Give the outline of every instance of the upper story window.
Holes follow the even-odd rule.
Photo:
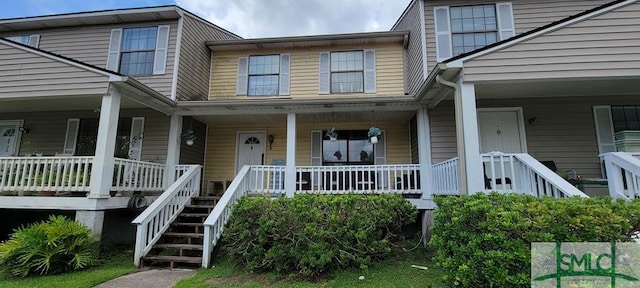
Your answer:
[[[151,75],[153,72],[158,27],[148,27],[144,28],[133,28],[123,29],[120,63],[119,68],[119,72],[126,75]]]
[[[106,69],[119,72],[126,75],[158,75],[165,74],[168,53],[169,31],[171,26],[165,25],[160,26],[142,27],[133,28],[115,29],[111,30],[111,34]]]
[[[511,37],[515,35],[512,6],[511,3],[499,3],[495,4],[472,5],[466,6],[444,6],[434,7],[434,15],[436,38],[437,60],[442,61],[455,56],[475,50],[494,43]]]
[[[351,51],[320,52],[319,59],[319,94],[342,93],[376,93],[376,59],[375,50],[355,50]]]
[[[38,48],[39,44],[40,35],[36,34],[32,35],[23,35],[6,37],[6,39],[16,42],[31,46],[31,47]]]
[[[248,95],[252,96],[255,95],[279,95],[279,89],[280,61],[280,55],[265,55],[261,56],[250,56],[249,58]]]
[[[332,52],[330,56],[331,58],[330,68],[331,74],[331,93],[360,93],[364,92],[364,70],[363,51],[344,51],[342,52]]]
[[[497,22],[495,9],[495,5],[476,5],[474,6],[451,7],[450,11],[453,52],[454,56],[475,50],[490,44],[497,42]]]
[[[237,95],[260,96],[289,95],[290,77],[290,54],[277,54],[273,55],[254,55],[247,57],[239,57],[238,62],[237,85],[236,90]]]

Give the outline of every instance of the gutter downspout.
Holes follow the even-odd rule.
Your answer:
[[[441,84],[454,90],[454,100],[456,108],[455,119],[456,117],[456,137],[458,141],[457,149],[459,162],[458,180],[460,196],[467,194],[468,189],[467,189],[466,176],[467,169],[465,159],[465,147],[460,147],[459,143],[464,143],[465,140],[463,131],[457,126],[463,121],[461,113],[457,113],[461,110],[460,106],[459,95],[460,92],[457,83],[448,81],[442,78],[441,75],[436,75],[436,82]]]

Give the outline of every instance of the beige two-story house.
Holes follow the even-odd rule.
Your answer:
[[[101,233],[103,224],[128,217],[123,227],[111,228],[131,230],[132,215],[122,216],[124,208],[140,209],[166,189],[175,177],[172,170],[176,164],[203,164],[206,125],[193,119],[174,115],[173,110],[177,101],[208,99],[209,71],[211,55],[204,41],[240,38],[238,36],[175,6],[147,8],[114,10],[0,20],[0,82],[0,190],[3,194],[0,207],[8,218],[19,219],[3,228],[5,234],[32,217],[23,217],[24,209],[42,210],[46,213],[67,214],[87,224],[97,234]],[[183,131],[190,130],[201,139],[188,147],[180,136]],[[132,192],[149,198],[130,202]],[[57,197],[30,197],[47,194]],[[122,233],[106,233],[116,238]]]

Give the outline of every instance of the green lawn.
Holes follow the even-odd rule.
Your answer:
[[[85,271],[48,276],[35,276],[22,279],[11,279],[0,276],[0,287],[7,288],[22,288],[26,287],[33,288],[70,288],[68,287],[79,288],[86,287],[88,288],[115,278],[119,276],[131,273],[135,270],[132,260],[133,258],[131,253],[121,253],[111,257],[103,264]]]
[[[366,270],[346,270],[335,273],[326,279],[317,282],[297,281],[280,277],[272,273],[251,273],[234,266],[229,259],[218,259],[212,264],[216,267],[208,269],[202,269],[194,276],[181,281],[174,287],[179,288],[206,287],[241,287],[245,288],[254,287],[386,287],[441,287],[442,271],[437,269],[424,248],[420,247],[413,251],[407,252],[400,250],[389,260],[372,265]],[[411,265],[426,266],[427,270],[412,268]],[[364,280],[359,280],[359,276],[364,276]]]

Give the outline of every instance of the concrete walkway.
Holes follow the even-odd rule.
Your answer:
[[[146,270],[123,276],[117,278],[96,286],[93,288],[171,288],[181,279],[191,276],[196,272],[195,270],[181,269],[158,269],[154,270]]]

